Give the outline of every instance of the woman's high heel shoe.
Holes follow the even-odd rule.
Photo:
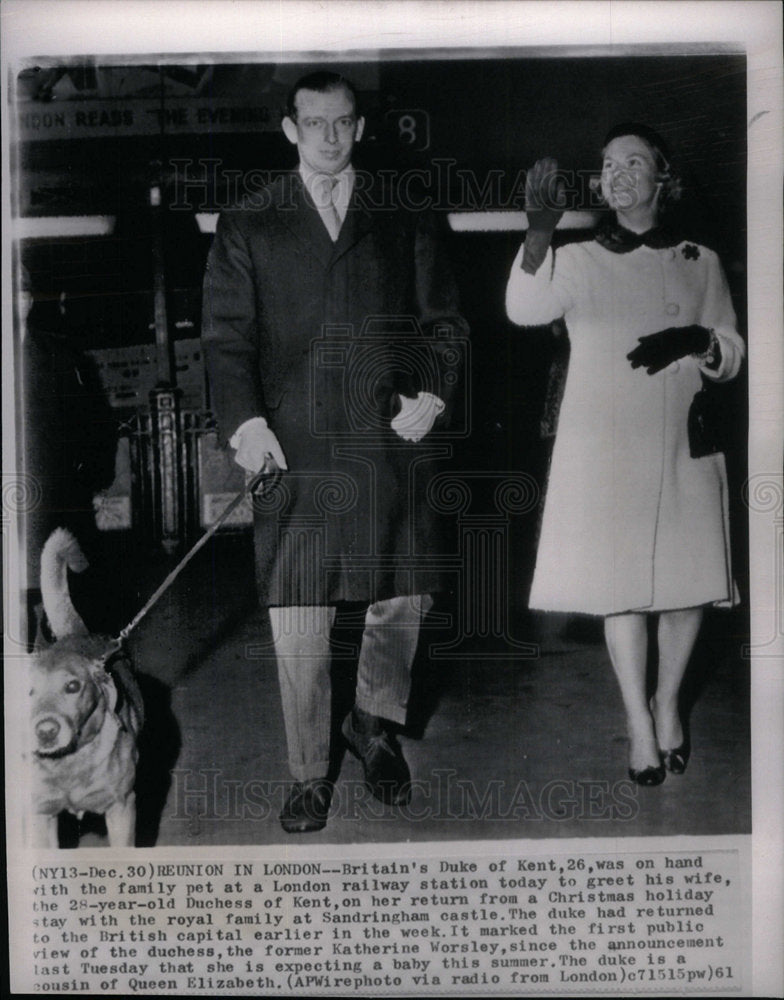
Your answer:
[[[689,735],[686,726],[684,726],[683,737],[681,744],[675,748],[669,749],[659,749],[660,758],[664,769],[675,775],[681,775],[685,772],[691,752]],[[653,714],[653,698],[648,704]]]
[[[631,780],[644,787],[650,787],[660,785],[665,779],[666,775],[665,764],[663,763],[656,767],[651,766],[638,770],[630,767],[628,772]]]
[[[690,755],[690,742],[686,737],[679,747],[668,750],[664,750],[660,751],[663,765],[666,770],[675,775],[680,775],[684,773],[686,769]]]
[[[639,785],[645,787],[651,787],[659,785],[665,780],[666,772],[660,752],[658,753],[659,765],[649,765],[638,769],[630,766],[628,772],[630,779]],[[647,749],[651,749],[650,742]],[[647,756],[647,751],[643,759]]]

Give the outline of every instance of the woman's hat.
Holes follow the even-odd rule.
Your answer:
[[[662,172],[667,172],[670,166],[671,156],[669,146],[660,134],[648,126],[638,122],[625,122],[613,126],[603,140],[602,149],[606,148],[611,141],[622,136],[633,135],[643,139],[653,150],[657,159],[657,168]]]

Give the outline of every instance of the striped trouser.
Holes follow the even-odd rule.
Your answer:
[[[328,770],[331,720],[330,636],[336,613],[334,606],[269,607],[277,663],[291,772],[295,779],[304,781],[326,776]],[[405,723],[412,667],[417,646],[421,621],[432,605],[432,596],[426,594],[402,596],[376,602],[367,609],[357,671],[356,706],[369,713],[398,723]]]

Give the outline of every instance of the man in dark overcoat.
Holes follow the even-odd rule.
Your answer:
[[[330,803],[330,634],[338,605],[357,601],[366,608],[354,706],[341,727],[349,749],[361,760],[368,789],[382,801],[399,806],[409,800],[410,772],[387,723],[404,724],[420,624],[443,581],[433,558],[439,551],[438,507],[431,496],[437,459],[444,456],[466,328],[434,215],[393,201],[352,165],[352,151],[364,128],[351,83],[335,73],[319,72],[299,80],[290,94],[283,130],[300,154],[298,171],[279,177],[238,209],[222,212],[209,256],[204,286],[203,343],[213,406],[221,432],[245,470],[282,469],[276,488],[253,502],[258,596],[270,612],[292,774],[295,782],[279,819],[287,833],[315,830],[325,826]]]

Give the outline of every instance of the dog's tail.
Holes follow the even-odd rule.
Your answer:
[[[53,634],[58,639],[69,635],[88,634],[87,628],[72,604],[69,591],[67,571],[82,572],[89,565],[76,539],[71,532],[64,528],[56,528],[46,541],[41,556],[41,589],[44,608]]]

